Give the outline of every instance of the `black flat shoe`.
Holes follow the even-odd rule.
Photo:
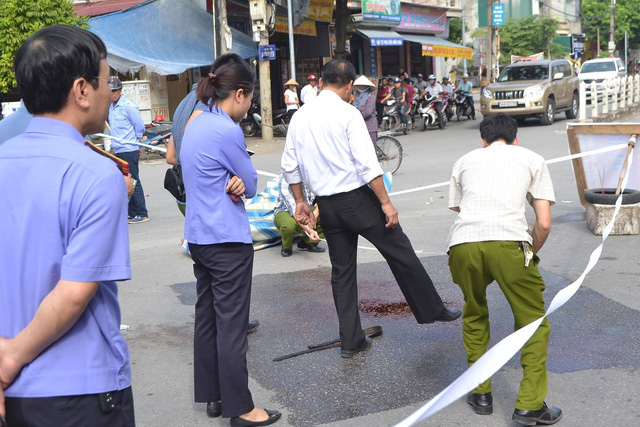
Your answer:
[[[216,402],[208,402],[206,408],[207,417],[214,418],[221,416],[222,412],[221,407],[221,402],[220,402],[214,401]]]
[[[457,319],[462,315],[462,311],[454,309],[448,309],[446,306],[439,315],[427,322],[427,323],[442,322],[449,322],[453,321]]]
[[[260,324],[258,320],[254,320],[249,322],[248,325],[247,333],[250,334],[256,332],[259,327]]]
[[[352,350],[346,350],[342,349],[341,352],[341,357],[344,358],[352,358],[356,353],[368,350],[371,347],[372,343],[372,339],[367,336],[365,336],[364,340],[356,349]]]
[[[557,423],[562,417],[562,409],[555,407],[549,408],[544,401],[542,408],[536,411],[515,409],[515,410],[512,416],[512,420],[518,423],[531,426],[540,423],[540,424],[551,425]]]
[[[290,257],[292,255],[293,251],[290,249],[284,249],[284,247],[281,251],[281,256],[284,257]]]
[[[279,420],[281,416],[281,412],[264,409],[270,417],[266,420],[262,421],[249,421],[238,416],[230,418],[230,425],[233,427],[241,427],[264,426],[271,425]]]
[[[491,392],[488,393],[474,394],[471,391],[467,396],[467,402],[473,409],[476,414],[484,415],[488,415],[492,414],[493,410],[493,401]]]
[[[325,249],[316,245],[312,245],[308,244],[301,240],[297,243],[297,245],[298,249],[306,251],[318,253],[322,253],[325,252]]]

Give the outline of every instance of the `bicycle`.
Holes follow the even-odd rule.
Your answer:
[[[401,165],[403,150],[399,141],[394,136],[392,131],[386,132],[379,132],[377,143],[375,144],[376,154],[379,162],[384,172],[395,173]]]

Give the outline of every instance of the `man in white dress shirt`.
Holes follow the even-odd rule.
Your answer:
[[[339,320],[342,357],[349,358],[371,346],[371,340],[363,335],[358,308],[356,269],[358,235],[363,236],[375,246],[385,258],[418,323],[455,320],[461,315],[460,311],[446,308],[398,222],[398,213],[389,198],[383,183],[382,173],[362,115],[356,108],[347,103],[356,74],[352,64],[343,60],[332,60],[323,67],[321,78],[322,91],[314,102],[303,108],[292,118],[282,159],[282,172],[291,189],[296,201],[296,220],[301,223],[315,225],[313,213],[303,194],[301,183],[305,183],[317,197],[318,204],[323,217],[322,224],[328,244],[332,268],[332,289]]]
[[[301,100],[303,104],[307,104],[315,100],[318,94],[317,79],[316,75],[311,74],[308,78],[308,85],[304,86],[301,91]]]

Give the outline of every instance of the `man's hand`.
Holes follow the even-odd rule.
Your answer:
[[[387,228],[394,228],[399,223],[398,216],[398,212],[389,200],[388,202],[381,205],[383,211],[385,215],[387,222],[385,226]]]
[[[309,239],[313,242],[319,242],[320,238],[318,232],[312,229],[311,230],[307,232]]]
[[[240,201],[240,197],[245,193],[245,186],[243,180],[237,176],[233,176],[227,183],[226,191],[234,202]]]
[[[22,368],[22,364],[16,360],[15,356],[11,350],[11,340],[5,337],[0,337],[0,414],[6,418],[5,399],[3,390],[7,389],[16,377]]]
[[[296,208],[295,219],[299,224],[308,226],[313,230],[316,226],[316,218],[314,214],[312,209],[305,199],[296,203]]]
[[[133,179],[131,174],[129,173],[128,175],[124,177],[125,182],[127,190],[127,195],[130,196],[133,194],[134,190],[134,179]]]

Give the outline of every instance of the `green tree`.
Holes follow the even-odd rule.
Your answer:
[[[74,14],[71,0],[0,0],[0,93],[5,93],[16,87],[13,69],[13,61],[16,52],[25,40],[36,31],[49,25],[60,24],[76,25],[84,28],[88,28],[87,18],[78,16]]]
[[[543,18],[536,15],[517,19],[511,19],[507,21],[503,27],[499,29],[500,41],[500,51],[503,56],[510,57],[511,55],[526,56],[541,52],[550,53],[551,57],[558,56],[563,56],[562,47],[552,41],[556,36],[556,31],[558,24],[555,19],[547,18]]]
[[[461,18],[453,18],[449,20],[449,37],[446,39],[449,41],[458,44],[462,45],[462,22]],[[465,32],[469,30],[465,23]]]
[[[637,0],[617,0],[615,7],[614,24],[616,45],[621,51],[624,47],[624,33],[628,30],[629,44],[629,48],[640,47],[640,21],[638,18],[640,15],[640,2]],[[610,30],[610,2],[599,0],[583,0],[581,9],[583,20],[583,31],[586,35],[588,39],[595,42],[597,39],[597,29],[600,28],[600,48],[606,50],[608,45]]]

